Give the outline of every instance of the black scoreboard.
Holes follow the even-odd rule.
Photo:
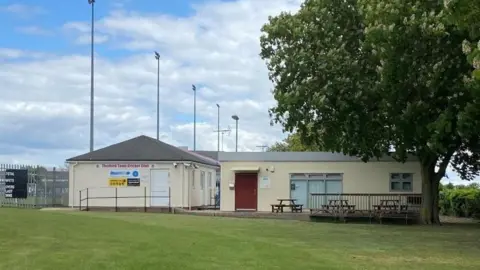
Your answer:
[[[5,198],[27,198],[28,192],[28,170],[24,169],[7,169],[5,172]]]

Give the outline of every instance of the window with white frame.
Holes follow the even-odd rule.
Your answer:
[[[390,176],[390,191],[393,192],[405,192],[412,191],[413,189],[413,174],[411,173],[391,173]]]
[[[205,184],[205,172],[203,171],[201,171],[200,185],[200,189],[203,190],[204,190]]]

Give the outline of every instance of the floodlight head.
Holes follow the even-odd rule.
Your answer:
[[[95,0],[88,0],[88,3],[91,4],[95,3]]]
[[[160,58],[160,54],[159,53],[155,51],[154,54],[155,52],[155,57],[158,61]]]
[[[220,108],[220,106],[217,102],[216,106],[219,108]]]
[[[236,121],[240,120],[238,119],[240,118],[236,115],[233,115],[232,118],[233,119]]]
[[[196,91],[196,86],[192,84],[192,90],[195,91]]]

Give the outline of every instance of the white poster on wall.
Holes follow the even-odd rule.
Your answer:
[[[138,170],[134,169],[135,170],[110,170],[109,173],[109,186],[119,187],[122,186],[140,186],[140,174]]]
[[[261,176],[260,179],[260,188],[270,188],[270,180],[268,176]]]

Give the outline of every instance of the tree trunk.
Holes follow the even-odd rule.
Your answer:
[[[439,217],[439,184],[440,180],[437,175],[434,175],[433,179],[431,180],[433,181],[432,186],[432,193],[433,197],[432,208],[432,216],[433,224],[437,224],[441,225],[441,223]]]
[[[421,174],[422,180],[422,202],[420,215],[420,219],[421,223],[426,224],[436,224],[440,225],[438,204],[439,206],[439,180],[435,173],[435,162],[422,162]]]

